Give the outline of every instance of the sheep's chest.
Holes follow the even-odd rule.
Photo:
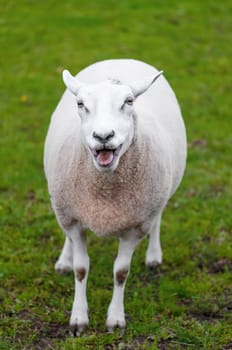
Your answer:
[[[76,169],[72,166],[70,172],[66,166],[64,172],[61,177],[63,182],[59,181],[55,191],[56,195],[55,202],[56,212],[62,225],[68,227],[74,220],[79,221],[84,225],[94,231],[96,234],[105,236],[116,234],[140,225],[153,213],[156,207],[160,205],[159,195],[155,187],[154,176],[147,176],[148,166],[149,162],[143,167],[137,162],[129,167],[125,158],[120,160],[120,168],[113,172],[99,173],[95,170],[91,172],[87,166],[79,163]]]
[[[147,214],[146,203],[147,198],[141,197],[141,190],[144,192],[140,185],[137,189],[134,182],[123,184],[118,183],[111,186],[102,184],[101,188],[97,187],[97,188],[91,184],[86,183],[85,186],[77,184],[75,193],[77,200],[75,204],[75,216],[82,222],[96,233],[100,235],[106,235],[115,234],[127,229],[137,226],[142,223]]]

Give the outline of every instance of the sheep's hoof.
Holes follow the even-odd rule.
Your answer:
[[[150,261],[152,262],[147,262],[146,265],[150,272],[155,273],[156,273],[158,269],[161,264],[162,263],[160,263],[156,261]]]
[[[73,271],[73,267],[72,266],[67,264],[68,265],[63,264],[58,261],[55,265],[55,270],[58,275],[62,275],[67,274]]]
[[[108,327],[107,330],[108,328],[108,333],[111,334],[114,332],[114,327]]]
[[[87,325],[86,323],[84,324],[71,324],[70,327],[70,334],[74,337],[80,337],[81,333],[83,332]]]
[[[125,326],[121,327],[117,325],[115,326],[111,326],[106,329],[108,329],[108,333],[110,334],[114,333],[114,332],[116,328],[119,328],[120,332],[120,334],[122,337],[125,333]]]
[[[114,315],[110,314],[113,316],[108,316],[106,324],[107,330],[108,328],[108,333],[113,333],[116,328],[118,328],[120,329],[120,333],[122,336],[125,332],[126,323],[124,314],[120,313],[117,313],[117,315],[115,310],[113,314]]]

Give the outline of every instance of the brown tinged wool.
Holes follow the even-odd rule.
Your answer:
[[[125,281],[127,277],[128,273],[128,269],[123,269],[116,272],[116,278],[118,285],[122,285]]]
[[[79,282],[83,282],[81,281],[85,278],[86,274],[86,269],[84,268],[77,268],[75,271],[75,275]]]
[[[135,227],[141,227],[144,221],[148,222],[148,218],[153,216],[155,211],[159,211],[162,206],[164,206],[163,198],[167,198],[170,188],[166,186],[169,173],[169,169],[164,167],[162,161],[149,152],[149,146],[145,141],[139,148],[137,144],[133,144],[121,158],[118,168],[113,172],[106,172],[100,173],[95,169],[89,154],[82,148],[80,158],[76,160],[76,152],[72,138],[65,143],[60,152],[56,173],[57,175],[51,192],[61,225],[67,230],[71,227],[73,222],[81,222],[84,227],[88,227],[97,234],[102,236],[119,235],[125,231]],[[72,150],[72,161],[68,160],[66,156]],[[163,179],[158,175],[163,173]]]

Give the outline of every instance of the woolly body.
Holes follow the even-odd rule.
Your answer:
[[[149,222],[165,205],[169,198],[176,189],[182,177],[185,164],[186,150],[185,131],[176,97],[163,76],[135,101],[135,133],[133,143],[122,157],[118,167],[115,172],[99,173],[95,168],[90,156],[83,146],[81,133],[80,120],[77,115],[77,109],[75,101],[71,93],[66,91],[53,115],[46,142],[45,155],[45,170],[54,209],[62,226],[69,227],[75,220],[92,229],[97,235],[120,235],[127,230],[133,227],[145,227],[144,234],[149,227]],[[133,79],[138,79],[158,72],[154,68],[142,62],[131,60],[111,60],[97,63],[80,72],[77,77],[81,81],[87,83],[100,83],[108,78],[112,78],[126,83]],[[105,89],[107,96],[107,85]]]
[[[61,99],[52,117],[45,144],[44,165],[53,207],[58,221],[67,237],[61,254],[55,266],[57,272],[61,273],[73,270],[75,277],[75,294],[70,323],[72,331],[77,336],[89,322],[86,289],[89,264],[86,241],[86,229],[89,228],[97,234],[105,237],[113,235],[119,238],[119,248],[117,257],[114,263],[114,289],[106,322],[108,330],[112,331],[117,326],[123,329],[126,323],[124,309],[124,290],[134,249],[142,237],[149,233],[150,238],[146,256],[146,265],[154,267],[162,262],[162,254],[159,237],[160,223],[162,211],[171,195],[175,192],[183,175],[186,159],[186,140],[185,129],[176,97],[166,80],[155,68],[142,62],[134,60],[108,60],[91,65],[79,73],[76,79],[64,70],[64,82],[68,88]]]

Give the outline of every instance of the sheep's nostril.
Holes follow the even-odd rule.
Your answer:
[[[106,137],[107,139],[108,140],[114,137],[115,136],[115,132],[113,129],[110,134]]]
[[[113,129],[111,132],[107,133],[96,133],[94,130],[93,134],[93,138],[94,138],[102,143],[106,143],[112,139],[115,135],[115,131]]]

